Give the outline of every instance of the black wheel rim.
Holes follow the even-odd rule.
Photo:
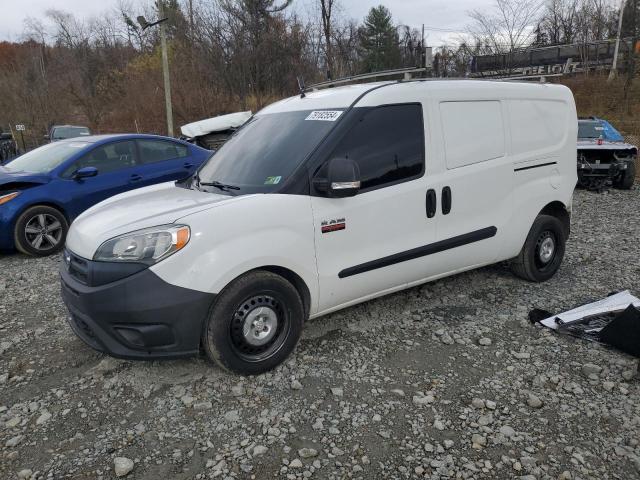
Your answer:
[[[62,239],[63,233],[63,229],[62,222],[53,215],[44,213],[33,216],[27,221],[24,228],[25,239],[31,247],[37,251],[45,251],[53,249],[57,247]]]
[[[250,362],[261,362],[275,355],[283,345],[288,335],[291,325],[289,314],[282,301],[276,296],[269,294],[251,296],[239,304],[234,313],[230,325],[231,345],[236,354],[244,360]]]
[[[535,254],[535,263],[537,268],[541,271],[545,271],[553,265],[558,253],[558,244],[557,237],[554,232],[547,230],[540,234],[536,243]]]

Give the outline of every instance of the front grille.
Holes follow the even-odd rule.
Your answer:
[[[67,250],[64,253],[64,257],[67,268],[70,275],[81,283],[87,286],[89,279],[89,266],[88,262],[84,259],[78,256]]]

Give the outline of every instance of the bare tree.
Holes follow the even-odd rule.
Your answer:
[[[349,76],[358,73],[359,57],[358,51],[359,43],[359,38],[358,34],[359,26],[355,21],[352,20],[336,29],[334,37],[336,42],[336,54],[334,60],[334,64],[336,72],[339,76]]]
[[[415,28],[412,28],[406,25],[399,25],[398,29],[400,44],[403,65],[416,67],[421,66],[422,58],[422,35],[420,31]]]
[[[493,11],[489,12],[474,10],[469,13],[472,23],[466,28],[474,43],[479,43],[488,47],[495,53],[513,53],[516,49],[528,46],[534,37],[535,25],[537,24],[543,3],[539,0],[496,0]]]
[[[551,45],[578,43],[584,44],[595,41],[610,38],[614,35],[615,25],[615,12],[609,0],[549,0],[546,4],[538,27],[546,41],[544,43]]]
[[[327,78],[331,79],[334,72],[333,64],[332,39],[332,16],[335,0],[320,0],[321,14],[322,26],[325,43],[325,52],[327,72]]]

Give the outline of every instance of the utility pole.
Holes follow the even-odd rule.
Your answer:
[[[159,24],[160,28],[161,45],[162,55],[162,62],[164,85],[166,111],[167,127],[167,136],[174,137],[173,119],[171,95],[171,91],[169,67],[166,36],[166,21]],[[163,0],[158,1],[159,15],[160,19],[164,18],[164,9]]]
[[[614,56],[611,70],[608,77],[608,82],[611,82],[617,75],[617,63],[619,51],[619,47],[621,38],[621,34],[623,21],[623,17],[626,0],[621,0],[621,4],[620,8],[618,28],[616,42],[614,52]]]
[[[138,16],[137,20],[144,32],[148,28],[159,25],[160,31],[162,63],[166,110],[167,130],[168,136],[174,136],[173,121],[169,67],[166,36],[166,30],[165,23],[168,19],[167,17],[163,17],[164,9],[163,0],[157,0],[159,19],[154,22],[148,22],[144,16]]]
[[[426,56],[425,35],[425,26],[426,25],[422,24],[421,45],[421,67],[425,68],[427,67],[426,62]]]

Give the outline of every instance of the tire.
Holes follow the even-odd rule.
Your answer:
[[[63,248],[68,230],[68,223],[64,215],[58,210],[52,207],[46,206],[34,206],[29,208],[18,217],[14,231],[14,240],[16,248],[22,253],[33,256],[47,256],[58,252]]]
[[[305,318],[303,302],[295,287],[281,276],[265,271],[254,271],[240,277],[223,290],[216,300],[205,323],[203,335],[203,347],[208,357],[224,369],[241,374],[259,374],[273,369],[285,360],[295,347],[300,336]]]
[[[627,162],[627,168],[616,183],[616,187],[621,189],[630,190],[634,184],[635,180],[636,172],[636,165],[634,161]]]
[[[511,263],[511,267],[514,274],[519,277],[532,282],[545,282],[555,275],[561,264],[565,253],[566,235],[564,226],[558,218],[547,215],[538,215],[531,228],[521,252]]]

